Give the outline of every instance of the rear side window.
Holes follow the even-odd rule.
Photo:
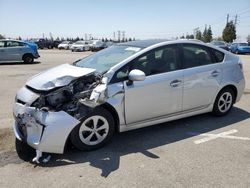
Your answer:
[[[185,68],[189,68],[194,67],[211,64],[214,63],[213,59],[208,48],[204,47],[200,45],[192,44],[183,44],[183,48],[184,64]]]
[[[15,41],[7,41],[6,46],[9,47],[13,47],[24,46],[23,43]]]
[[[215,62],[218,63],[223,61],[224,59],[225,54],[224,53],[217,50],[211,48],[211,52],[212,52],[215,58]]]

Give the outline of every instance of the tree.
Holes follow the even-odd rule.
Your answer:
[[[132,39],[130,37],[128,41],[132,41]]]
[[[249,34],[246,39],[247,39],[247,42],[250,42],[250,34]]]
[[[192,34],[190,35],[186,35],[186,39],[194,39],[194,35]]]
[[[211,42],[212,38],[212,30],[210,25],[207,29],[207,26],[205,26],[205,27],[202,38],[203,42]]]
[[[212,40],[212,34],[213,36],[212,31],[210,24],[209,27],[207,31],[207,37],[206,35],[207,39],[206,37],[207,41],[207,42],[211,42]]]
[[[179,38],[181,39],[185,39],[185,36],[183,35]]]
[[[200,30],[197,30],[195,38],[198,40],[202,40],[202,34]]]
[[[234,39],[235,41],[236,37],[236,29],[234,24],[233,21],[231,21],[227,23],[223,31],[222,36],[223,40],[226,42],[233,42]]]
[[[22,40],[21,35],[20,37],[19,35],[18,40]]]

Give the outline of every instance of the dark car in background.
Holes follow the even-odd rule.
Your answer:
[[[231,52],[237,54],[250,54],[250,45],[249,47],[248,43],[233,43],[232,45],[231,43],[230,50]]]
[[[220,48],[224,49],[228,51],[229,49],[229,48],[227,43],[223,41],[213,41],[211,42],[209,43],[213,45],[214,45]]]

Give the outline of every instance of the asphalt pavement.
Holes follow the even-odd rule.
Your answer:
[[[205,114],[174,121],[115,135],[111,142],[101,149],[90,152],[83,152],[72,149],[68,149],[64,155],[53,155],[48,164],[36,165],[20,160],[15,153],[13,132],[11,128],[13,122],[12,113],[12,107],[16,91],[23,86],[26,80],[34,74],[63,63],[70,63],[91,53],[87,52],[74,53],[64,50],[40,50],[41,58],[34,64],[24,64],[20,63],[0,65],[0,171],[0,187],[123,187],[250,187],[250,64],[250,55],[241,56],[243,63],[246,80],[246,89],[242,98],[227,116],[221,117],[215,117],[209,114]]]

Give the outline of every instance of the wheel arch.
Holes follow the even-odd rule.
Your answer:
[[[233,103],[235,103],[238,95],[238,91],[236,86],[232,84],[226,84],[228,85],[223,86],[219,91],[216,96],[217,97],[219,93],[223,90],[227,88],[230,88],[234,93],[235,94]]]
[[[113,115],[115,123],[115,132],[119,132],[119,126],[120,122],[118,113],[117,112],[113,106],[108,103],[105,103],[100,106],[107,110]]]
[[[32,56],[34,58],[33,54],[31,53],[25,53],[24,55],[23,53],[22,60],[24,60],[25,56]]]

